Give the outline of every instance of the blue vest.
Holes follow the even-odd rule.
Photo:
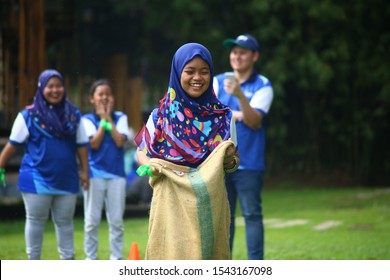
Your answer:
[[[124,149],[117,147],[110,134],[106,132],[104,136],[103,140],[99,149],[97,150],[92,149],[90,145],[88,150],[89,166],[90,173],[89,171],[90,178],[118,178],[122,177],[125,178],[126,176],[124,168]],[[83,117],[91,121],[95,126],[97,130],[99,126],[100,119],[97,115],[93,113],[89,113],[84,115]],[[118,121],[124,114],[120,112],[115,112],[113,115],[113,121],[116,126]]]
[[[236,129],[238,145],[238,150],[240,158],[240,164],[239,169],[252,170],[265,170],[265,120],[263,119],[262,128],[254,130],[249,127],[241,120],[236,120]],[[256,92],[264,87],[271,86],[269,80],[262,76],[254,72],[250,78],[245,82],[241,84],[241,88],[248,100],[250,102]],[[223,82],[225,78],[225,73],[216,76],[219,87],[219,91],[217,95],[221,102],[227,105],[232,111],[240,111],[239,102],[237,98],[224,91]],[[259,108],[254,108],[265,116],[267,113]]]
[[[25,144],[25,154],[21,163],[18,180],[18,188],[21,192],[25,192],[41,194],[67,194],[79,192],[79,179],[76,155],[77,148],[76,137],[76,133],[72,139],[63,140],[56,138],[40,128],[36,122],[33,122],[28,114],[27,110],[23,110],[21,113],[24,118],[30,136]],[[11,141],[12,144],[22,144]]]

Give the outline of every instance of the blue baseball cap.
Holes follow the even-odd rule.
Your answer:
[[[223,45],[228,48],[230,49],[234,47],[234,46],[238,46],[254,51],[259,51],[259,45],[257,40],[252,36],[248,34],[244,34],[246,35],[240,35],[235,39],[226,39],[223,41]]]

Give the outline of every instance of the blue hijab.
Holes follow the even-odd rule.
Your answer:
[[[197,43],[189,43],[180,47],[176,52],[173,58],[172,63],[168,90],[165,95],[160,101],[160,106],[157,113],[158,118],[154,131],[148,131],[145,128],[141,131],[142,135],[142,140],[139,146],[149,157],[158,158],[170,161],[177,164],[196,167],[205,160],[210,153],[222,142],[230,138],[230,131],[231,111],[227,106],[221,103],[214,93],[212,82],[214,76],[214,72],[211,55],[207,48]],[[180,82],[182,72],[186,64],[196,57],[200,57],[209,65],[210,71],[210,84],[205,92],[199,98],[191,98],[183,89]]]
[[[38,80],[38,87],[34,99],[33,104],[27,107],[27,110],[32,119],[44,133],[62,139],[66,139],[75,135],[80,121],[81,114],[78,108],[75,107],[67,98],[65,90],[63,98],[59,104],[52,105],[47,102],[43,94],[44,89],[48,81],[53,77],[58,77],[63,85],[63,76],[57,71],[49,68],[41,73]]]

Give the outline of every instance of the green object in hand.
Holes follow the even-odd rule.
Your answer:
[[[106,131],[110,132],[112,129],[112,124],[110,122],[106,121],[104,128]]]
[[[150,169],[150,165],[142,165],[137,168],[136,172],[139,176],[143,176],[148,175],[151,177],[153,177],[154,176]]]
[[[103,119],[102,119],[99,124],[103,127],[103,129],[109,132],[112,130],[112,124],[109,122]]]
[[[6,188],[5,175],[5,170],[4,168],[0,168],[0,181],[2,181],[3,187]]]

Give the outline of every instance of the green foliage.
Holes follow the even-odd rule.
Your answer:
[[[390,141],[388,134],[390,89],[389,55],[390,35],[385,23],[390,14],[389,5],[383,0],[364,1],[304,0],[246,0],[242,1],[224,0],[195,1],[183,0],[162,1],[154,0],[139,0],[127,1],[111,0],[97,1],[75,1],[78,24],[77,34],[81,47],[81,57],[85,66],[84,75],[99,76],[103,58],[111,53],[124,52],[128,54],[131,75],[142,76],[150,91],[147,105],[155,107],[167,86],[172,56],[176,49],[184,43],[192,41],[200,42],[209,48],[212,54],[216,73],[223,72],[229,69],[228,52],[222,45],[223,39],[245,33],[250,33],[259,39],[261,48],[257,70],[272,81],[275,97],[268,118],[268,157],[270,173],[292,172],[307,176],[332,173],[343,174],[356,184],[377,184],[388,185],[390,181],[390,155],[387,146]]]

